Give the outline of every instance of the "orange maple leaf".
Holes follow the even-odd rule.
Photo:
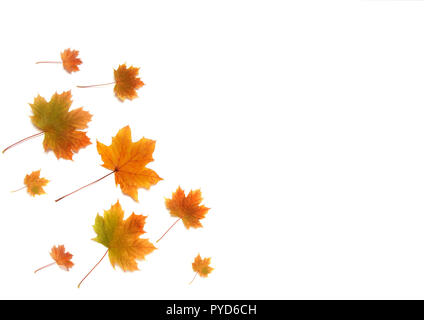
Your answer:
[[[162,180],[154,170],[145,167],[146,165],[154,160],[152,156],[155,148],[155,141],[145,138],[143,138],[136,142],[132,142],[130,126],[126,126],[119,131],[116,136],[112,138],[112,144],[107,146],[97,141],[97,149],[103,161],[102,166],[110,170],[110,172],[101,178],[82,187],[55,200],[57,202],[67,197],[72,194],[98,182],[115,173],[115,183],[120,186],[123,193],[130,196],[134,200],[138,202],[138,189],[143,188],[148,189]]]
[[[172,194],[172,198],[170,199],[165,198],[165,202],[166,206],[169,211],[171,216],[179,218],[164,234],[157,242],[161,240],[165,235],[179,220],[183,221],[185,227],[189,229],[190,227],[195,228],[203,227],[199,220],[203,219],[210,209],[200,204],[202,201],[201,190],[191,190],[186,197],[184,192],[179,186],[176,191]]]
[[[136,90],[142,87],[145,84],[138,77],[139,68],[131,67],[127,68],[126,63],[118,67],[114,72],[115,83],[116,83],[114,87],[114,91],[116,95],[119,100],[123,101],[127,99],[131,100],[138,97]]]
[[[78,65],[82,64],[82,62],[78,57],[79,51],[75,50],[67,49],[61,53],[61,57],[63,65],[63,67],[66,71],[70,73],[74,72],[79,71],[79,69]]]
[[[191,280],[190,284],[193,282],[197,275],[201,276],[202,277],[206,277],[211,273],[214,268],[210,267],[211,257],[202,259],[199,253],[198,256],[197,256],[192,264],[192,268],[195,273],[196,271],[196,274],[192,281]]]
[[[62,52],[61,53],[61,60],[63,61],[39,61],[35,63],[38,64],[62,64],[64,69],[69,73],[79,71],[79,69],[78,65],[82,64],[82,60],[78,58],[79,51],[75,50],[72,50],[68,48]]]
[[[78,286],[78,288],[86,278],[103,259],[108,253],[110,262],[115,269],[116,264],[124,271],[134,271],[139,270],[136,260],[144,260],[146,256],[156,249],[152,243],[147,239],[138,238],[145,233],[144,227],[146,216],[133,214],[124,221],[124,212],[118,200],[109,210],[105,211],[103,217],[97,214],[93,228],[97,235],[93,240],[102,244],[108,249],[105,254],[95,266],[83,279]]]
[[[68,252],[65,252],[65,248],[63,244],[58,246],[53,246],[51,250],[50,255],[53,259],[55,262],[49,264],[38,269],[33,273],[35,273],[43,269],[52,265],[56,264],[62,269],[67,271],[74,266],[74,264],[71,260],[73,256],[73,255]]]
[[[102,166],[114,172],[116,185],[120,185],[122,192],[128,195],[138,202],[138,189],[143,188],[148,189],[162,180],[154,170],[145,167],[146,165],[154,160],[152,156],[155,149],[155,141],[145,138],[143,138],[136,142],[132,142],[130,126],[126,126],[119,131],[116,136],[112,138],[112,144],[107,146],[97,141],[97,148],[98,152],[101,156],[103,162]]]
[[[30,174],[25,176],[24,181],[25,186],[26,184],[27,191],[31,196],[35,197],[35,195],[40,195],[45,194],[43,187],[47,185],[49,181],[50,180],[48,180],[44,178],[40,178],[40,170],[36,171],[35,171]]]

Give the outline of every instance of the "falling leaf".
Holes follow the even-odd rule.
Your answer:
[[[179,220],[183,221],[185,227],[189,229],[190,227],[195,228],[203,227],[199,220],[203,219],[210,209],[200,204],[202,201],[201,191],[199,190],[190,191],[186,197],[185,192],[179,187],[172,195],[172,199],[165,199],[165,204],[170,213],[171,216],[179,218],[164,234],[157,242],[161,240],[165,235]]]
[[[45,194],[43,187],[47,185],[49,181],[50,180],[48,180],[44,178],[40,178],[40,170],[36,171],[35,171],[30,174],[25,176],[24,183],[26,185],[27,191],[31,196],[40,195]]]
[[[192,281],[189,283],[193,282],[197,274],[202,277],[206,277],[211,273],[214,268],[210,267],[211,258],[206,258],[202,259],[199,253],[198,255],[194,260],[192,264],[193,271],[197,273],[196,274]]]
[[[65,252],[65,248],[63,244],[58,246],[53,246],[52,251],[51,249],[50,255],[53,259],[55,262],[49,264],[38,269],[33,273],[35,273],[47,267],[57,264],[60,268],[64,270],[69,271],[69,269],[73,267],[74,263],[71,260],[73,256],[73,255],[68,252]]]
[[[139,270],[136,260],[144,260],[146,256],[156,249],[152,243],[147,239],[140,238],[141,235],[145,233],[144,227],[146,216],[133,214],[124,221],[124,213],[118,200],[109,210],[105,211],[103,217],[97,214],[93,228],[97,235],[93,240],[104,245],[108,249],[105,254],[99,262],[99,264],[108,252],[110,262],[113,267],[117,265],[124,271],[134,271]],[[81,284],[94,268],[93,268],[80,283]]]
[[[91,120],[92,116],[89,112],[85,111],[81,108],[69,111],[72,103],[71,96],[71,92],[67,91],[60,94],[55,93],[48,103],[43,97],[38,96],[34,99],[34,103],[30,105],[34,114],[31,117],[32,123],[40,130],[44,133],[44,140],[43,144],[45,151],[52,150],[58,159],[61,158],[72,160],[74,154],[91,143],[85,132],[79,130],[87,129],[87,123]]]
[[[97,149],[104,163],[102,166],[114,172],[116,185],[120,185],[122,192],[130,196],[136,201],[138,201],[138,189],[143,188],[148,189],[153,185],[157,184],[161,179],[153,169],[146,168],[146,165],[154,160],[152,156],[155,149],[155,141],[145,138],[143,138],[136,142],[132,142],[130,126],[126,126],[120,130],[116,136],[112,140],[112,144],[107,146],[97,141]]]
[[[79,69],[78,65],[82,64],[82,62],[78,57],[79,51],[75,50],[67,49],[61,53],[61,57],[64,69],[68,72],[70,73],[74,72],[79,71]]]
[[[68,72],[70,73],[74,72],[79,71],[79,69],[78,65],[82,64],[82,60],[78,58],[79,51],[75,50],[72,50],[68,48],[61,53],[61,60],[63,61],[39,61],[35,63],[38,64],[62,64],[64,69]]]
[[[138,96],[136,90],[142,87],[145,84],[138,77],[139,68],[131,67],[127,68],[126,64],[118,66],[118,69],[114,70],[114,77],[116,83],[114,87],[114,91],[117,97],[122,101],[126,99],[132,100]]]
[[[106,86],[110,85],[115,84],[114,89],[115,95],[120,101],[124,101],[125,99],[132,100],[138,96],[136,90],[144,86],[144,82],[140,80],[138,76],[139,68],[133,67],[131,66],[127,68],[126,64],[121,64],[114,72],[114,77],[116,81],[112,82],[90,85],[78,85],[77,88],[88,88]]]

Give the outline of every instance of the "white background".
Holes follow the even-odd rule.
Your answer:
[[[94,144],[78,152],[73,161],[57,160],[52,152],[44,154],[40,137],[0,155],[1,174],[0,183],[0,298],[94,298],[175,299],[282,298],[424,298],[424,147],[424,2],[416,1],[122,1],[5,1],[0,3],[1,87],[0,148],[37,132],[30,122],[29,104],[38,93],[49,99],[53,93],[72,89],[74,108],[82,106],[94,115],[87,132],[91,140],[109,144],[118,130],[129,123],[135,140],[145,136],[158,142],[151,167],[164,179],[150,190],[139,190],[139,204],[121,193],[111,177],[56,204],[54,199],[106,174]],[[186,230],[180,222],[158,245],[158,250],[139,263],[140,271],[128,273],[113,269],[105,259],[78,290],[77,284],[107,249],[90,239],[95,236],[92,226],[96,213],[101,213],[119,199],[127,216],[132,212],[148,215],[146,236],[154,242],[173,222],[164,205],[164,197],[169,197],[178,185],[187,190],[201,188],[206,206],[213,208],[203,221],[204,229]],[[145,86],[139,90],[139,99],[121,103],[113,96],[113,87],[78,90],[75,86],[113,81],[113,69],[124,62],[139,67]],[[46,195],[32,199],[25,191],[13,194],[8,191],[21,187],[25,174],[38,169],[50,181]],[[33,270],[50,262],[50,247],[62,243],[74,256],[75,267],[67,273],[54,266],[34,274]],[[60,65],[34,65],[35,61],[60,59],[60,52],[68,47],[79,50],[83,63],[80,71],[69,76]],[[187,285],[194,275],[190,265],[197,253],[212,258],[213,274]]]

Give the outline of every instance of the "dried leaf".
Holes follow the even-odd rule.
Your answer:
[[[153,185],[157,184],[161,179],[153,169],[146,168],[146,165],[154,160],[152,156],[155,149],[155,141],[149,139],[143,138],[136,142],[132,142],[130,126],[126,126],[120,130],[116,136],[112,140],[112,144],[107,146],[97,141],[97,149],[104,163],[102,166],[114,172],[116,185],[120,185],[122,192],[130,196],[136,201],[138,201],[138,189],[143,188],[148,189]]]
[[[171,216],[178,217],[183,221],[184,225],[187,229],[191,227],[196,228],[203,227],[199,220],[203,219],[210,209],[200,204],[202,201],[201,191],[199,190],[190,191],[186,197],[185,192],[179,187],[172,195],[172,199],[165,199],[166,206],[169,211]]]
[[[213,268],[209,266],[211,262],[211,257],[202,259],[199,253],[198,256],[197,256],[192,264],[193,271],[200,275],[202,277],[206,277],[211,273],[214,268]]]
[[[54,246],[53,247],[51,251],[50,255],[55,261],[58,266],[67,271],[71,268],[72,268],[74,264],[71,260],[73,256],[73,255],[68,252],[65,252],[65,248],[64,245],[59,245],[58,247]]]
[[[30,174],[25,176],[24,183],[25,184],[27,188],[27,192],[32,196],[45,194],[43,187],[47,185],[49,181],[50,180],[48,180],[44,178],[40,178],[40,170],[36,171],[35,171]]]
[[[71,98],[72,96],[70,90],[61,94],[55,93],[48,103],[43,97],[38,96],[34,99],[34,103],[30,104],[33,114],[31,118],[33,124],[44,133],[44,140],[43,144],[45,151],[52,150],[58,159],[61,158],[72,160],[74,154],[91,143],[85,132],[79,130],[87,128],[87,123],[91,120],[92,115],[81,108],[69,111],[72,102]]]
[[[127,99],[131,100],[138,97],[136,90],[142,87],[144,84],[138,76],[139,68],[131,67],[127,68],[126,64],[118,66],[118,69],[114,70],[114,74],[115,82],[114,91],[116,95],[119,100],[123,101]]]
[[[104,212],[104,217],[97,215],[93,228],[98,236],[92,240],[99,242],[109,249],[109,258],[113,268],[116,264],[124,271],[134,271],[139,269],[135,260],[144,260],[146,256],[156,249],[152,243],[148,240],[139,238],[139,236],[145,233],[144,226],[146,217],[142,215],[135,215],[134,213],[124,221],[124,213],[118,200],[109,210]]]
[[[61,53],[61,57],[63,65],[63,67],[66,71],[70,73],[74,72],[79,71],[79,69],[78,65],[82,64],[82,62],[78,57],[79,51],[75,50],[67,49]]]

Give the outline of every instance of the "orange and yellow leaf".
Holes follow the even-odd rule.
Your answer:
[[[187,229],[191,227],[196,228],[203,227],[199,220],[203,219],[210,209],[200,204],[202,201],[201,191],[199,190],[190,191],[186,197],[185,192],[179,187],[172,195],[172,199],[165,199],[165,204],[170,213],[171,216],[178,217],[183,221],[184,225]]]
[[[199,253],[198,256],[197,256],[192,264],[193,271],[200,275],[202,277],[206,277],[211,273],[214,268],[210,267],[211,259],[212,258],[206,258],[202,259]]]
[[[24,183],[27,189],[27,192],[32,196],[45,194],[43,187],[47,185],[49,181],[50,180],[48,180],[44,178],[40,178],[40,170],[36,171],[35,171],[30,174],[25,176],[24,181]]]
[[[136,142],[132,142],[130,126],[126,126],[120,130],[116,136],[112,138],[112,144],[107,146],[97,141],[97,148],[98,152],[101,156],[103,162],[102,166],[114,172],[116,185],[120,185],[122,192],[128,195],[138,202],[138,189],[143,188],[148,189],[162,180],[154,170],[145,167],[146,165],[154,160],[152,155],[155,149],[155,141],[149,139],[143,138]]]

